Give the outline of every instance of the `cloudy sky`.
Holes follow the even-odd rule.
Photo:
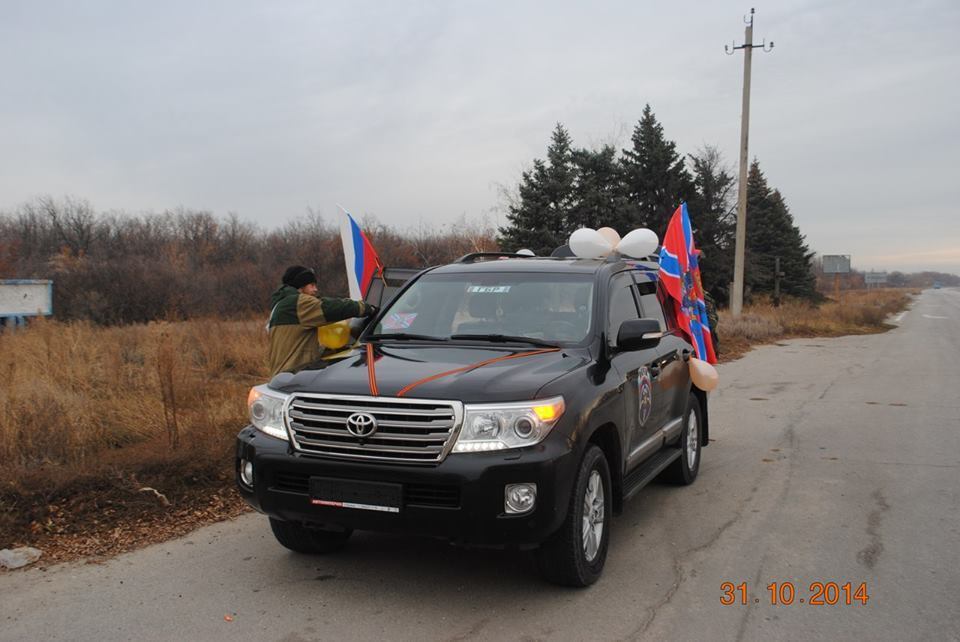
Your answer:
[[[0,1],[0,211],[41,194],[88,198],[98,210],[159,211],[180,205],[239,215],[269,229],[313,209],[333,217],[336,203],[399,227],[452,224],[466,215],[503,223],[500,185],[515,185],[522,170],[543,154],[554,123],[564,122],[579,146],[626,142],[647,101],[681,151],[692,152],[705,143],[717,145],[735,168],[738,154],[742,57],[724,55],[723,44],[742,41],[747,1],[500,2],[495,0],[416,2],[226,2]],[[757,5],[755,40],[775,40],[773,53],[754,53],[750,154],[758,157],[771,185],[781,189],[812,249],[825,254],[850,253],[857,268],[960,271],[960,46],[960,1],[779,0]]]

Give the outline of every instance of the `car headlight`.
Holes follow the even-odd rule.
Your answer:
[[[494,404],[469,404],[465,406],[463,425],[452,452],[458,453],[492,451],[525,447],[539,443],[546,437],[562,415],[565,409],[563,397],[558,396],[549,399],[525,402]]]
[[[283,418],[283,411],[287,396],[271,389],[264,384],[250,389],[247,402],[251,424],[259,430],[270,436],[287,441],[288,437]]]

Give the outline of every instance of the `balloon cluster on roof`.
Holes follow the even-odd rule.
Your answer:
[[[605,227],[598,230],[587,228],[579,228],[570,235],[569,246],[574,255],[580,258],[604,258],[614,252],[631,258],[642,259],[654,253],[659,245],[659,239],[656,233],[647,228],[640,228],[632,230],[622,238],[613,228]]]

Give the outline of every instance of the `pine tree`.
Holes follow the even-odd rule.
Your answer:
[[[702,250],[701,271],[704,286],[718,301],[727,302],[729,294],[729,285],[733,277],[735,230],[735,215],[733,209],[733,192],[736,183],[733,176],[723,162],[722,156],[716,147],[704,146],[698,153],[689,155],[693,170],[694,194],[688,203],[688,207],[697,247]]]
[[[623,234],[637,227],[648,227],[663,238],[670,217],[680,203],[694,195],[693,182],[684,165],[684,158],[676,152],[676,143],[665,138],[662,125],[658,122],[648,103],[632,135],[632,148],[624,150],[621,162],[624,173],[624,185],[625,195],[631,206],[624,221],[618,221],[618,231]]]
[[[781,281],[781,292],[788,295],[810,298],[816,297],[815,281],[811,263],[814,253],[810,251],[791,214],[782,195],[778,190],[770,188],[755,158],[750,167],[747,190],[747,235],[746,282],[754,293],[768,293],[774,290],[775,257],[780,257],[780,268],[784,275]]]
[[[569,232],[568,217],[573,206],[576,171],[573,161],[572,141],[566,129],[559,122],[553,131],[547,153],[547,161],[535,159],[531,170],[523,172],[519,190],[519,200],[510,205],[507,217],[509,224],[499,230],[501,247],[509,252],[524,248],[532,249],[537,255],[549,255],[555,247],[566,243]]]
[[[622,176],[621,169],[617,161],[615,148],[607,144],[598,150],[578,149],[573,152],[573,161],[576,171],[576,179],[571,210],[567,222],[569,232],[581,227],[598,228],[609,226],[624,234],[628,230],[617,226],[627,217],[628,205],[621,186]]]

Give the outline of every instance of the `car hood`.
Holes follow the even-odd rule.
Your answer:
[[[456,399],[468,403],[514,401],[534,398],[538,390],[551,381],[589,362],[586,352],[560,350],[512,358],[469,370],[426,381],[410,390],[404,396],[409,398]],[[491,359],[536,351],[535,347],[408,345],[392,343],[377,345],[375,352],[376,385],[381,396],[392,397],[409,385],[436,375]],[[292,375],[281,373],[270,382],[271,387],[288,393],[307,392],[353,395],[371,395],[370,375],[365,349],[355,349],[333,359],[309,366]]]

